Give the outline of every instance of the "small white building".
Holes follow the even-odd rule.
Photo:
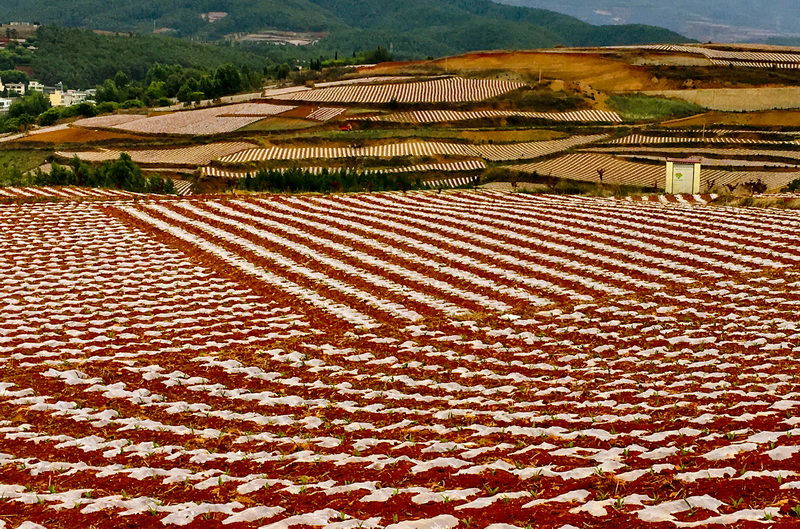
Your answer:
[[[42,92],[44,91],[44,86],[43,84],[38,82],[39,81],[30,81],[28,84],[28,91],[31,92],[35,91]]]
[[[700,185],[701,159],[695,158],[666,158],[666,180],[665,191],[669,194],[700,194]]]
[[[23,96],[26,94],[26,85],[23,83],[8,83],[3,87],[7,90],[9,94],[14,93]]]
[[[12,99],[0,98],[0,112],[8,112],[12,103]]]

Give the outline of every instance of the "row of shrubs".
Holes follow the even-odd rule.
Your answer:
[[[800,191],[800,178],[799,178],[792,181],[786,186],[781,190],[784,192],[796,192]]]
[[[145,176],[138,165],[133,162],[127,153],[122,153],[116,161],[107,161],[95,167],[89,165],[75,157],[68,166],[62,166],[54,162],[49,173],[38,170],[33,173],[31,185],[40,186],[75,186],[99,188],[117,189],[140,193],[175,194],[175,185],[171,178],[164,178],[158,175]]]
[[[231,187],[254,192],[340,192],[410,190],[415,189],[428,189],[418,176],[413,181],[406,173],[367,173],[346,169],[329,171],[327,168],[316,174],[306,169],[294,168],[289,170],[263,169],[231,183]]]

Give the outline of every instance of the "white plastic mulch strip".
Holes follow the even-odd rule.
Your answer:
[[[433,171],[454,172],[483,170],[488,166],[481,160],[467,160],[456,162],[448,162],[432,164],[420,164],[408,166],[377,168],[372,169],[358,168],[354,170],[361,173],[373,174],[386,173],[417,173]],[[231,171],[211,166],[202,168],[203,175],[212,177],[241,179],[248,175],[252,176],[259,170],[243,171]],[[330,172],[335,172],[341,170],[353,170],[348,168],[314,166],[316,167],[299,167],[300,171],[307,171],[313,174],[319,174],[326,170]],[[284,171],[291,170],[288,168],[270,168],[271,170]]]
[[[427,110],[421,111],[403,112],[385,115],[373,116],[364,119],[371,121],[377,121],[407,123],[429,123],[452,122],[489,118],[518,117],[533,119],[539,119],[560,122],[606,122],[617,123],[623,121],[618,113],[612,111],[590,110],[584,110],[564,112],[534,112],[493,110],[473,111]]]

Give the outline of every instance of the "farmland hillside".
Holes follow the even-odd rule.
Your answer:
[[[10,19],[124,32],[165,33],[180,37],[208,40],[237,38],[278,31],[311,32],[310,41],[322,39],[317,46],[322,50],[339,50],[343,53],[370,48],[378,44],[393,48],[395,54],[410,56],[440,55],[479,49],[544,47],[558,44],[573,45],[600,45],[651,42],[683,42],[686,38],[665,29],[649,26],[593,26],[572,17],[544,10],[500,5],[487,0],[443,0],[433,4],[420,0],[391,0],[380,3],[363,0],[293,0],[256,2],[252,0],[181,0],[167,3],[154,0],[144,0],[133,3],[121,0],[28,1],[0,0],[0,10]]]

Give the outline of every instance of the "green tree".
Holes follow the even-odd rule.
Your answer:
[[[123,96],[112,79],[106,79],[103,83],[97,90],[96,96],[95,98],[98,103],[112,102],[119,103],[123,101]]]
[[[176,194],[176,190],[174,182],[169,176],[165,181],[164,184],[163,193],[166,194]]]
[[[3,132],[12,133],[21,131],[22,127],[20,123],[19,118],[6,118],[3,123]]]
[[[108,176],[114,184],[116,188],[134,192],[147,192],[147,183],[140,169],[132,160],[128,153],[121,153],[119,158],[111,164],[108,170]]]
[[[115,75],[113,80],[118,89],[122,91],[126,89],[130,83],[130,80],[127,74],[119,70]]]
[[[83,117],[93,117],[97,115],[97,111],[96,106],[88,102],[84,102],[74,106],[76,114]]]
[[[8,113],[9,118],[18,118],[26,114],[33,117],[33,119],[51,107],[49,99],[42,92],[33,92],[28,95],[21,98],[12,104]]]
[[[37,123],[41,126],[50,126],[55,124],[59,120],[61,116],[61,111],[57,108],[50,108],[38,116]]]
[[[393,61],[394,57],[390,52],[383,47],[379,46],[379,47],[372,51],[367,53],[364,58],[365,62],[370,63],[377,63]]]
[[[222,95],[235,94],[244,90],[244,84],[242,74],[236,66],[232,64],[228,64],[218,69],[215,73],[215,79],[217,87],[217,95]]]
[[[146,97],[149,101],[156,101],[167,96],[166,87],[166,83],[163,81],[152,81],[149,85],[145,93]]]
[[[0,49],[0,70],[13,70],[16,65],[16,55],[8,51],[9,50]]]
[[[24,72],[16,70],[11,69],[9,70],[4,70],[0,71],[0,79],[5,83],[28,83],[29,79],[28,75]]]

